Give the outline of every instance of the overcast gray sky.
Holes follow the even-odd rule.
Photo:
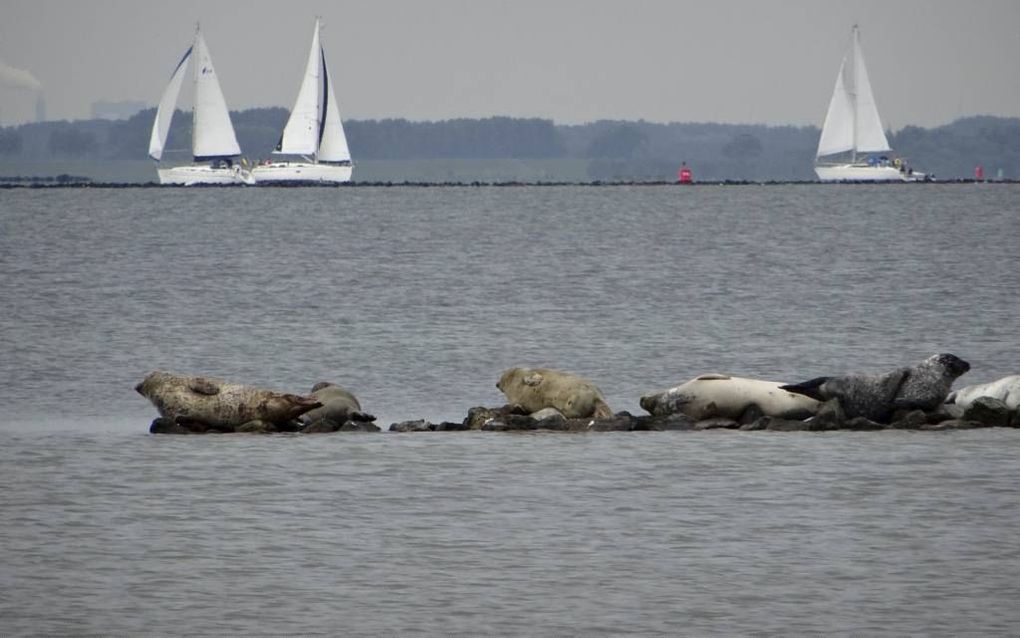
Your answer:
[[[230,109],[293,104],[316,15],[324,17],[324,41],[344,119],[403,117],[416,120],[497,115],[546,117],[564,124],[604,119],[821,125],[851,26],[858,22],[875,94],[886,127],[897,130],[908,124],[932,126],[973,114],[1020,115],[1020,0],[374,0],[370,1],[256,0],[0,0],[0,122],[8,125],[34,117],[33,79],[43,87],[49,119],[86,118],[95,100],[140,100],[154,106],[174,65],[190,43],[196,20],[201,22]]]

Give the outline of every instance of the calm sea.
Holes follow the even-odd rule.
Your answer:
[[[351,388],[382,425],[414,418],[461,421],[470,406],[502,404],[495,382],[506,366],[545,365],[579,373],[600,385],[614,409],[639,413],[638,396],[711,371],[793,382],[832,373],[884,371],[943,351],[958,354],[974,366],[959,385],[1018,373],[1020,313],[1020,185],[487,187],[292,189],[21,189],[0,191],[0,508],[0,633],[157,634],[536,634],[653,633],[1016,634],[1020,629],[1020,488],[1017,483],[1020,431],[831,433],[415,434],[248,437],[159,437],[146,433],[155,411],[132,387],[151,369],[209,375],[298,393],[325,379]]]

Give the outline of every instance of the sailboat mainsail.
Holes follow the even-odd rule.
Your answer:
[[[890,161],[886,154],[892,152],[878,112],[861,47],[859,29],[854,24],[850,45],[841,63],[832,95],[823,125],[816,155],[815,171],[823,181],[914,181],[925,178],[923,174],[913,172],[899,160]],[[822,161],[823,157],[834,156],[850,152],[850,161]],[[868,156],[862,159],[858,155]]]
[[[820,157],[850,151],[854,153],[887,152],[891,150],[883,128],[869,79],[860,44],[859,29],[854,25],[851,45],[842,62],[823,127],[816,156]]]
[[[162,184],[229,183],[252,183],[249,172],[233,165],[230,158],[240,155],[240,150],[208,48],[200,31],[197,27],[194,41],[178,63],[160,100],[150,137],[149,156],[158,161],[162,158],[181,87],[188,64],[194,59],[193,65],[195,90],[193,113],[192,152],[194,165],[157,170]],[[201,166],[200,162],[211,162],[217,165]]]
[[[348,162],[351,158],[323,48],[320,43],[320,21],[316,20],[311,46],[302,82],[292,111],[274,153],[309,156],[315,161],[332,162]]]

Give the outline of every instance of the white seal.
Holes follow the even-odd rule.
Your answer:
[[[954,403],[964,408],[969,407],[976,399],[984,397],[998,399],[1004,402],[1010,410],[1017,410],[1020,406],[1020,375],[1011,375],[988,383],[969,385],[951,393],[947,399],[946,403]]]
[[[814,399],[782,390],[783,383],[763,380],[737,377],[714,373],[703,375],[667,390],[643,395],[640,400],[640,406],[654,416],[683,413],[696,421],[715,417],[738,418],[750,405],[756,405],[765,415],[786,418],[806,418],[817,412],[820,403]]]

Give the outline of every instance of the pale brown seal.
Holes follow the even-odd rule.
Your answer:
[[[545,368],[523,368],[515,367],[505,371],[496,385],[506,396],[509,403],[519,405],[531,413],[550,407],[554,408],[568,418],[607,418],[614,415],[600,390],[590,382],[572,374]]]
[[[321,405],[316,399],[293,394],[280,393],[275,391],[232,383],[213,378],[181,375],[156,370],[135,387],[136,391],[150,400],[162,416],[172,418],[176,422],[200,422],[211,426],[234,427],[255,420],[271,423],[283,423],[291,421],[306,412]]]
[[[301,416],[302,420],[309,423],[322,419],[327,419],[341,425],[350,420],[359,421],[375,421],[375,416],[362,411],[360,404],[355,395],[339,385],[329,382],[319,382],[313,386],[309,396],[321,403],[320,407],[314,408]]]

